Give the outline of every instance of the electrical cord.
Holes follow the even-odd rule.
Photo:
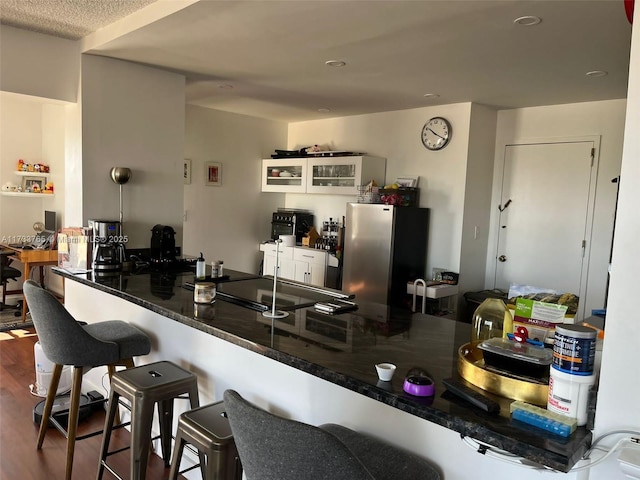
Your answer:
[[[625,443],[633,441],[632,437],[624,437],[619,440],[616,444],[601,457],[585,465],[576,467],[574,466],[570,471],[571,473],[576,472],[583,471],[591,468],[603,462],[607,459]],[[590,454],[591,450],[593,450],[593,446],[588,453]],[[585,459],[584,456],[581,461]]]
[[[464,444],[471,448],[476,452],[507,463],[529,469],[559,473],[558,471],[549,467],[535,463],[522,457],[461,434],[461,438]],[[640,431],[632,430],[616,430],[604,434],[595,440],[579,461],[589,460],[592,452],[596,450],[607,452],[602,456],[585,465],[575,466],[567,473],[572,473],[587,470],[605,461],[626,443],[638,443],[639,439],[631,436],[619,439],[614,446],[608,449],[598,446],[601,441],[608,437],[621,434],[628,435],[640,435]]]
[[[557,471],[551,468],[531,461],[525,458],[508,452],[472,438],[461,434],[461,438],[463,443],[475,451],[500,461],[521,467],[533,470],[554,472],[557,473]]]
[[[630,435],[635,435],[640,436],[640,431],[634,430],[615,430],[610,432],[609,432],[602,435],[595,440],[593,442],[590,448],[582,457],[582,459],[588,459],[590,455],[594,449],[605,450],[601,447],[598,447],[598,444],[604,439],[613,435],[623,434]]]

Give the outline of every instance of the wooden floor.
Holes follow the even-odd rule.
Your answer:
[[[35,382],[34,352],[33,348],[37,338],[32,328],[25,330],[13,330],[9,332],[0,332],[0,479],[11,479],[56,480],[65,478],[66,440],[55,428],[50,428],[46,436],[42,450],[36,450],[38,427],[33,420],[33,407],[44,398],[33,396],[29,390],[29,385]],[[99,453],[102,436],[97,436],[76,442],[73,470],[73,480],[96,479]],[[169,472],[160,457],[152,453],[149,460],[146,478],[153,480],[168,479]],[[104,419],[104,410],[94,412],[87,420],[79,424],[79,435],[102,429]],[[125,451],[109,458],[109,464],[125,479],[129,478],[129,452]],[[120,429],[112,436],[111,449],[128,444],[128,432],[124,429]],[[108,480],[116,478],[106,470],[103,479]]]

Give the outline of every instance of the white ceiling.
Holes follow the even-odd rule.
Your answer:
[[[152,16],[141,22],[142,14],[167,2],[162,0],[144,8],[151,0],[0,0],[0,22],[64,37],[61,32],[43,30],[36,13],[42,12],[49,23],[56,23],[53,4],[68,8],[57,27],[64,27],[71,18],[81,24],[74,27],[92,31],[108,25],[111,35],[82,34],[89,53],[154,65],[188,75],[187,102],[201,106],[288,122],[388,111],[461,102],[474,102],[502,109],[601,100],[626,97],[631,30],[622,0],[466,0],[376,0],[305,0],[289,1],[267,0],[172,0],[184,8],[170,14]],[[7,4],[32,9],[20,18],[32,18],[20,23],[8,15]],[[539,25],[526,27],[513,23],[515,18],[531,14],[543,19]],[[336,69],[325,65],[326,60],[343,60],[347,65]],[[609,74],[602,77],[587,77],[586,71],[603,70]],[[436,93],[439,97],[425,98],[425,93]],[[132,28],[132,18],[139,20]]]
[[[156,0],[0,0],[0,23],[37,32],[68,39],[77,40],[103,27],[119,20],[149,4],[156,2]]]

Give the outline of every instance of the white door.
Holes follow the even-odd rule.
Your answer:
[[[594,141],[547,143],[506,146],[505,152],[498,241],[496,252],[496,266],[495,287],[507,291],[511,283],[529,285],[574,293],[580,296],[580,304],[585,305],[586,276],[588,263],[591,220],[596,170],[593,166]]]

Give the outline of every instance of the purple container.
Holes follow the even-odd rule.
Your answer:
[[[430,377],[419,375],[411,375],[406,377],[403,386],[403,390],[410,395],[425,397],[433,396],[435,393],[435,385],[433,381]]]

